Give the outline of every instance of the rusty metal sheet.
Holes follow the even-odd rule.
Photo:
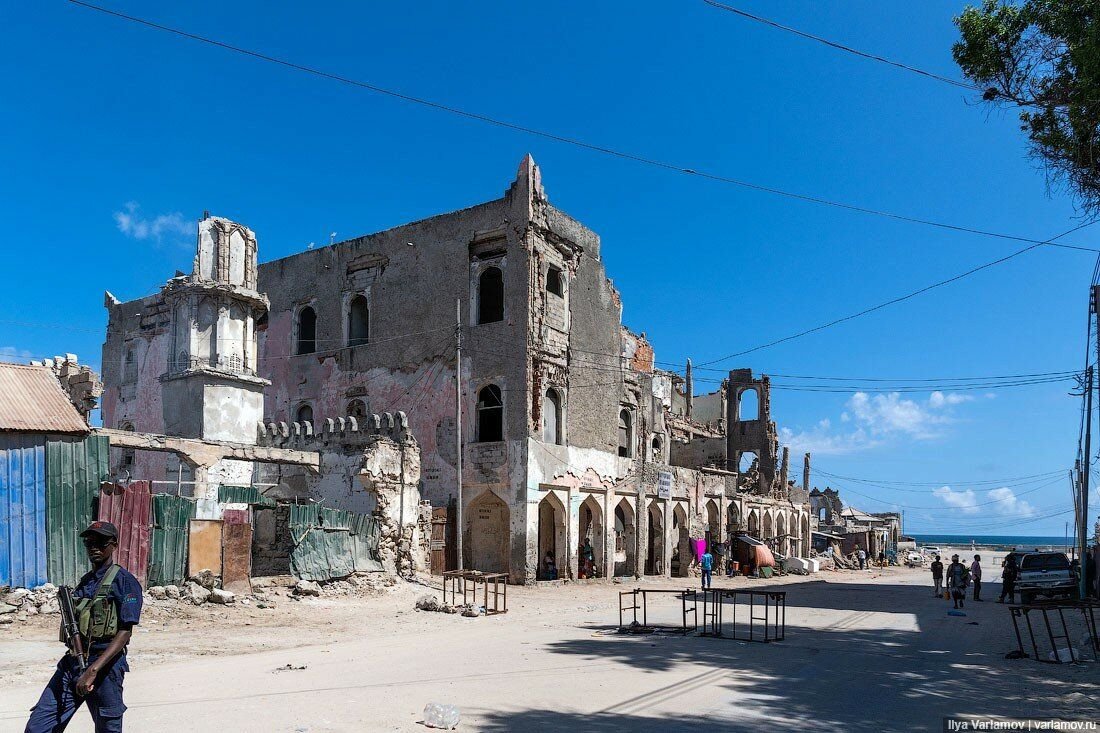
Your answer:
[[[63,391],[57,378],[51,369],[47,367],[0,363],[0,394],[5,397],[0,402],[0,431],[29,431],[43,433],[65,433],[85,435],[89,433],[89,427]]]
[[[225,522],[222,529],[222,587],[231,592],[239,594],[247,594],[252,592],[250,580],[251,570],[251,556],[252,528],[250,524]]]
[[[201,570],[208,569],[216,575],[222,575],[222,520],[192,519],[189,526],[188,545],[188,575],[193,576]]]
[[[46,512],[45,437],[25,434],[0,434],[0,586],[32,588],[47,582],[46,544]]]
[[[249,509],[233,509],[235,510],[225,509],[222,518],[227,525],[232,524],[251,524]]]
[[[151,544],[152,522],[152,497],[150,481],[135,481],[126,486],[115,484],[104,484],[101,488],[98,511],[98,519],[114,523],[119,531],[119,546],[114,560],[138,579],[142,586],[146,587]]]
[[[47,574],[50,582],[56,585],[74,585],[91,567],[79,535],[94,518],[94,505],[101,483],[108,479],[108,439],[103,436],[74,437],[54,436],[46,440],[46,494]]]

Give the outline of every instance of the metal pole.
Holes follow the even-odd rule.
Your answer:
[[[456,462],[457,484],[456,532],[457,542],[457,569],[464,570],[463,547],[463,457],[462,424],[462,381],[461,372],[462,332],[461,299],[456,299],[456,371],[455,378],[456,400]]]
[[[1078,556],[1080,572],[1079,585],[1079,598],[1084,599],[1086,595],[1087,583],[1087,576],[1086,567],[1088,502],[1090,487],[1089,483],[1091,458],[1091,430],[1092,420],[1094,367],[1088,367],[1086,374],[1086,387],[1087,395],[1085,445],[1081,478],[1080,519],[1080,531],[1078,541]],[[1100,353],[1100,344],[1097,351]]]

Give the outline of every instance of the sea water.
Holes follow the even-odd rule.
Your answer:
[[[1049,548],[1064,550],[1067,545],[1066,537],[1042,536],[979,535],[916,534],[912,534],[913,539],[920,545],[935,545],[953,547],[965,547],[974,544],[978,546],[988,546],[1008,548],[1016,547],[1022,549]],[[1067,541],[1072,547],[1073,541],[1072,535]]]

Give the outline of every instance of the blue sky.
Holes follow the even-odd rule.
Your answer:
[[[707,361],[844,315],[1019,249],[1019,243],[934,229],[795,201],[625,161],[418,107],[129,24],[62,2],[7,4],[0,14],[9,30],[0,52],[5,112],[0,118],[0,210],[4,221],[5,286],[0,293],[0,355],[16,359],[73,352],[97,366],[105,321],[103,290],[125,299],[146,295],[191,260],[192,223],[204,209],[245,222],[257,232],[265,261],[328,242],[330,231],[344,239],[498,197],[527,151],[539,162],[550,200],[601,233],[607,270],[624,296],[626,324],[650,337],[662,362]],[[762,184],[894,212],[1035,238],[1048,238],[1080,223],[1066,194],[1048,189],[1010,112],[990,111],[953,87],[838,52],[697,3],[402,3],[398,4],[256,2],[155,4],[102,0],[112,8],[394,89],[533,127]],[[1054,472],[1068,470],[1075,450],[1079,402],[1056,384],[984,392],[889,395],[774,391],[773,415],[798,450],[813,449],[821,469],[873,483],[815,477],[864,510],[905,509],[908,530],[1061,535],[1068,516],[1039,518],[1071,507],[1068,481]],[[1088,286],[1094,260],[1090,253],[1044,248],[899,306],[717,366],[782,374],[917,378],[1016,374],[1080,368]],[[954,77],[952,17],[963,3],[775,3],[741,0],[737,6],[805,30]],[[1086,229],[1063,241],[1096,248],[1098,230]],[[999,479],[1050,474],[1026,484]]]

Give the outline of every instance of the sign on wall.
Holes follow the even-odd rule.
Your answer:
[[[662,472],[658,472],[658,498],[665,499],[671,499],[673,478],[672,473],[670,472],[660,471]]]

